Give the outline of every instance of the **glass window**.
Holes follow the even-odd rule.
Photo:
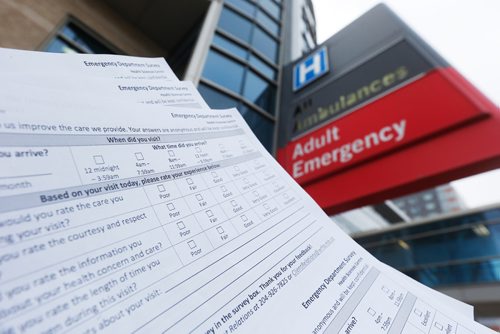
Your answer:
[[[267,77],[272,80],[276,80],[276,70],[274,69],[256,56],[252,54],[251,54],[249,59],[249,63],[252,65],[264,75]]]
[[[280,6],[273,1],[271,0],[261,0],[259,1],[261,5],[261,6],[267,10],[272,16],[278,20],[280,20],[281,12]]]
[[[61,28],[56,34],[54,38],[49,42],[45,48],[45,51],[57,53],[84,53],[107,54],[114,54],[114,52],[86,31],[78,26],[75,22],[69,22]]]
[[[220,35],[216,34],[213,39],[213,45],[215,45],[231,53],[232,54],[245,60],[247,57],[248,51],[235,43],[224,37]]]
[[[278,36],[280,31],[280,28],[278,23],[272,19],[266,14],[262,11],[260,9],[257,13],[257,15],[256,20],[271,32],[275,35]]]
[[[274,115],[275,99],[275,87],[271,84],[267,82],[251,71],[248,71],[246,76],[244,88],[243,92],[243,96],[248,100],[259,106]]]
[[[257,137],[268,151],[272,152],[273,142],[274,126],[272,121],[268,119],[244,104],[239,104],[238,109],[249,126]]]
[[[306,44],[309,49],[310,49],[314,48],[315,44],[313,39],[310,33],[306,31],[307,32],[303,32],[303,37]]]
[[[434,197],[433,193],[425,193],[423,196],[424,200],[426,201],[430,201],[434,199]]]
[[[436,204],[431,202],[430,203],[426,203],[425,206],[426,209],[429,210],[435,210],[436,208]]]
[[[207,59],[202,76],[239,94],[241,89],[244,71],[244,67],[232,60],[213,50],[210,50]]]
[[[271,37],[261,29],[257,27],[255,27],[252,39],[252,44],[255,48],[257,50],[261,53],[269,58],[272,62],[277,63],[278,43]]]
[[[226,0],[226,2],[234,6],[239,9],[243,12],[247,14],[251,17],[253,18],[255,14],[256,9],[255,5],[252,4],[246,0]]]
[[[79,51],[73,48],[67,43],[61,39],[57,37],[54,39],[46,46],[45,51],[56,53],[79,53]]]
[[[111,50],[98,41],[89,34],[72,22],[71,22],[64,26],[61,31],[61,34],[68,38],[74,42],[79,46],[85,49],[89,53],[101,54],[112,53]]]
[[[231,108],[237,106],[238,102],[234,99],[223,93],[207,85],[200,83],[198,86],[198,90],[205,100],[210,107],[216,109],[220,109]]]
[[[219,21],[219,27],[228,33],[236,37],[245,42],[249,43],[250,39],[252,26],[251,22],[244,18],[242,16],[227,8],[223,8]]]

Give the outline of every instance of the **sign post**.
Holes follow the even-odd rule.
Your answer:
[[[378,5],[327,41],[309,55],[285,67],[282,85],[280,124],[277,159],[284,167],[328,213],[335,213],[417,191],[500,166],[500,130],[500,110],[479,92],[384,5]]]

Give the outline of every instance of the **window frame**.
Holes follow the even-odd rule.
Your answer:
[[[85,48],[63,34],[63,28],[71,24],[75,25],[90,37],[98,42],[115,54],[126,55],[122,50],[112,44],[99,34],[93,30],[88,26],[80,20],[72,15],[67,15],[55,28],[39,46],[36,50],[43,51],[47,49],[47,48],[54,40],[59,38],[69,45],[70,47],[75,49],[78,53],[87,54],[94,54],[90,49]]]

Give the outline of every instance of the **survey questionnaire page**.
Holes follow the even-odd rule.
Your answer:
[[[334,225],[312,200],[278,165],[259,143],[236,110],[207,112],[186,109],[148,110],[147,118],[136,111],[136,107],[116,113],[76,111],[45,109],[41,106],[28,113],[0,112],[0,333],[42,332],[46,333],[151,332],[191,333],[323,333],[479,333],[483,330],[476,324],[449,313],[404,285]]]

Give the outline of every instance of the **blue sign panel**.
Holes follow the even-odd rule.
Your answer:
[[[293,91],[296,91],[304,87],[317,79],[328,72],[329,68],[328,65],[328,56],[326,47],[323,47],[303,60],[302,62],[296,64],[293,68]]]

